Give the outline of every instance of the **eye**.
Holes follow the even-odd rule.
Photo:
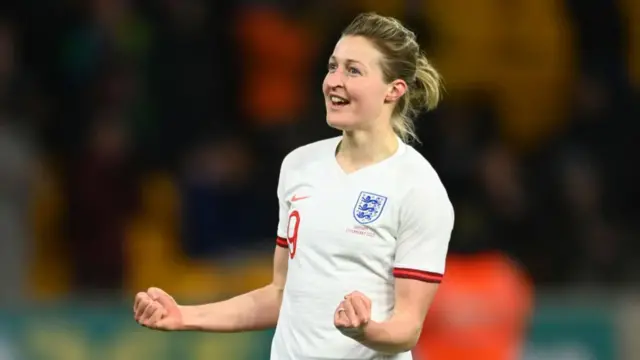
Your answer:
[[[328,71],[331,72],[335,71],[337,68],[338,67],[336,63],[329,63],[328,66]]]
[[[348,69],[348,73],[351,75],[359,75],[361,74],[360,70],[355,67],[351,66]]]

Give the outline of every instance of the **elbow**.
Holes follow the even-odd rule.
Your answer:
[[[421,326],[411,328],[410,332],[402,342],[398,346],[398,352],[407,352],[413,350],[418,343],[420,337],[421,331]]]
[[[398,331],[394,337],[384,344],[380,344],[381,346],[373,348],[388,354],[391,355],[408,352],[413,350],[416,346],[418,344],[421,332],[421,326],[406,326],[403,331]]]
[[[422,323],[413,318],[415,316],[398,316],[397,314],[385,322],[370,322],[365,329],[363,340],[359,341],[364,345],[374,350],[391,355],[408,352],[412,350],[418,344],[422,329]]]
[[[383,346],[377,349],[373,348],[385,353],[389,355],[394,355],[408,352],[412,351],[417,344],[419,339],[412,339],[414,338],[404,341],[393,344],[390,344],[386,346]]]
[[[273,282],[266,287],[271,295],[268,296],[271,297],[275,299],[276,305],[279,313],[280,308],[283,298],[284,288],[283,284],[279,284],[275,282]]]
[[[273,291],[281,297],[284,291],[284,284],[280,284],[276,282],[273,282],[267,286]]]
[[[412,350],[415,348],[419,341],[422,329],[422,323],[416,323],[418,322],[406,324],[406,332],[398,344],[398,352],[407,352]]]

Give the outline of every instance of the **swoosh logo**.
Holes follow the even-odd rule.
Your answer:
[[[298,197],[297,195],[294,195],[291,200],[291,202],[295,202],[297,201],[306,199],[310,197],[311,196],[302,196]]]

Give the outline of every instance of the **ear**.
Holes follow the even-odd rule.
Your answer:
[[[398,79],[390,83],[385,99],[385,102],[395,102],[407,92],[408,86],[404,80]]]

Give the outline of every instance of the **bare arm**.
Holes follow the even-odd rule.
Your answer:
[[[236,332],[267,329],[275,327],[278,319],[287,273],[289,252],[287,247],[275,246],[273,280],[269,285],[224,301],[202,305],[180,307],[183,325],[181,330],[193,330],[215,332]]]
[[[358,339],[365,345],[375,350],[386,353],[397,353],[411,350],[417,344],[425,317],[437,291],[438,283],[423,282],[418,280],[397,278],[395,295],[396,303],[393,315],[387,321],[378,323],[372,321],[366,326],[363,339]]]

